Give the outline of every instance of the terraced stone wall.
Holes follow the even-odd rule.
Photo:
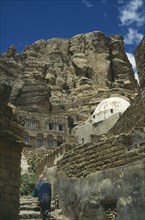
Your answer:
[[[71,178],[75,177],[80,178],[78,177],[84,176],[84,177],[91,173],[98,171],[104,170],[105,169],[119,167],[135,161],[145,159],[145,145],[140,146],[137,148],[135,147],[130,150],[129,150],[127,141],[131,140],[127,138],[127,135],[123,134],[119,136],[117,136],[107,137],[102,140],[98,140],[98,138],[94,138],[93,143],[91,144],[82,145],[78,146],[71,150],[65,153],[63,157],[59,162],[58,167],[58,171],[63,170],[68,177]]]

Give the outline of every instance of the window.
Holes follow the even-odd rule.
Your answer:
[[[47,146],[49,147],[53,147],[53,140],[47,140]]]
[[[25,137],[24,138],[24,143],[28,144],[29,142],[29,137],[27,136]]]
[[[41,138],[37,139],[37,146],[39,147],[43,146],[43,139],[39,139]]]
[[[48,123],[47,127],[49,131],[50,130],[53,130],[53,123]]]
[[[113,109],[110,109],[110,112],[113,113]]]
[[[58,125],[58,129],[59,131],[63,131],[64,129],[63,125]]]
[[[28,127],[26,128],[30,127],[31,123],[29,119],[28,121],[26,118],[25,123],[25,127]]]
[[[31,128],[37,128],[38,126],[38,121],[34,118],[36,117],[32,117],[31,120]]]
[[[37,128],[37,121],[31,121],[31,128]]]

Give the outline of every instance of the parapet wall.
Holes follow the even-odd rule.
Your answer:
[[[116,124],[115,123],[114,127],[108,132],[116,135],[118,134],[119,135],[121,133],[127,133],[134,129],[134,128],[139,127],[143,127],[145,124],[145,90],[141,92],[140,92],[132,102],[131,105],[124,113],[120,118]]]
[[[59,161],[58,168],[59,171],[64,171],[66,175],[67,176],[71,178],[73,177],[77,177],[78,178],[82,176],[86,176],[91,173],[101,170],[117,167],[139,160],[145,159],[145,145],[144,147],[134,148],[132,150],[128,150],[127,141],[126,142],[127,136],[128,135],[122,134],[119,136],[115,136],[109,137],[104,138],[104,140],[99,139],[93,140],[93,144],[80,145],[71,150],[70,150],[64,154],[63,158]]]

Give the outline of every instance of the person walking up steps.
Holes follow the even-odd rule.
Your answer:
[[[40,211],[43,219],[44,220],[48,219],[48,212],[52,211],[51,210],[51,184],[46,180],[48,179],[44,178],[43,179],[40,185],[38,186],[40,186],[38,192],[38,198],[40,207]]]

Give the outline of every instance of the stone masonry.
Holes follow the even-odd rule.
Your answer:
[[[63,143],[75,142],[74,137],[74,136],[70,134],[70,129],[67,115],[61,114],[42,114],[34,112],[33,113],[25,111],[19,111],[18,113],[23,119],[25,124],[24,127],[25,132],[24,137],[24,142],[36,148],[39,147],[44,147],[48,149],[55,148],[59,146]]]
[[[16,220],[18,219],[19,207],[19,193],[20,181],[20,177],[21,167],[20,169],[21,153],[23,144],[21,141],[21,137],[23,136],[23,132],[22,127],[20,124],[20,119],[19,121],[13,113],[13,112],[11,108],[5,104],[0,106],[0,219],[5,220]]]
[[[145,34],[141,42],[136,49],[134,54],[137,66],[138,73],[139,77],[139,81],[142,89],[145,89],[145,61],[144,63],[145,59],[145,49],[144,51],[145,43]]]

